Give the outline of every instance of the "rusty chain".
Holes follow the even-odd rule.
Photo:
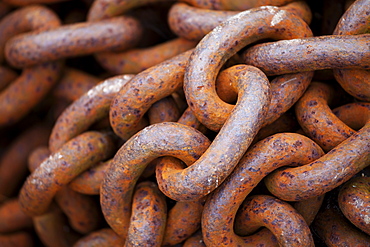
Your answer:
[[[0,8],[0,246],[76,246],[370,246],[370,240],[370,169],[370,85],[369,81],[370,58],[370,0],[339,1],[333,8],[333,13],[321,9],[336,1],[325,0],[321,3],[301,0],[229,0],[79,0],[1,0]]]

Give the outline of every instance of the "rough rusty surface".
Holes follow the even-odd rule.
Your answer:
[[[364,33],[368,33],[370,25],[369,0],[358,0],[353,2],[339,20],[333,33],[335,35],[354,35]]]
[[[121,236],[126,237],[130,216],[131,204],[133,191],[136,183],[146,166],[154,159],[161,156],[171,156],[178,157],[186,163],[191,164],[197,160],[209,146],[210,142],[203,134],[192,128],[181,124],[168,122],[152,125],[147,127],[128,140],[119,150],[116,154],[102,184],[101,191],[101,204],[103,213],[109,225]],[[191,181],[189,175],[189,179],[184,181],[185,184]]]
[[[87,18],[90,22],[99,20],[103,19],[107,19],[124,13],[134,8],[146,5],[152,3],[160,2],[165,0],[98,0],[92,4],[92,5],[89,10],[89,12]],[[166,0],[165,1],[172,1],[170,0]]]
[[[246,198],[236,216],[235,227],[236,232],[241,235],[247,235],[253,233],[261,227],[266,227],[274,234],[280,246],[315,246],[313,240],[312,235],[308,226],[303,217],[288,203],[271,196],[265,195],[255,195]],[[243,222],[243,229],[239,223],[239,222]],[[248,243],[248,246],[252,246],[252,243]],[[242,244],[239,246],[247,246]]]
[[[301,97],[309,86],[313,76],[313,72],[301,72],[303,73],[288,74],[276,77],[271,81],[271,100],[267,115],[264,121],[263,126],[264,127],[274,122],[292,107]]]
[[[333,247],[362,246],[370,246],[370,236],[356,228],[349,222],[346,219],[335,205],[327,204],[318,215],[313,223],[313,229],[317,234],[325,243],[329,247]]]
[[[32,227],[33,226],[33,222],[31,217],[25,214],[21,209],[17,198],[12,198],[0,204],[0,232],[1,234],[15,232],[23,229]]]
[[[50,62],[26,68],[22,71],[21,75],[10,84],[7,88],[0,92],[0,105],[2,106],[0,109],[0,126],[6,126],[15,123],[25,115],[42,100],[59,78],[62,67],[62,63],[58,62]]]
[[[195,41],[199,41],[207,34],[211,31],[217,26],[231,17],[241,12],[239,11],[228,11],[204,9],[199,8],[190,6],[184,3],[175,3],[171,8],[168,15],[168,21],[170,28],[177,36],[182,37],[189,40]],[[301,1],[297,1],[289,4],[285,6],[280,7],[280,9],[288,11],[292,13],[296,14],[302,18],[305,22],[310,23],[312,16],[312,14],[306,3]]]
[[[232,244],[243,246],[248,243],[252,246],[256,246],[256,242],[251,242],[250,236],[243,239],[234,232],[234,226],[235,216],[239,207],[247,196],[267,174],[280,167],[289,165],[292,166],[303,165],[315,160],[324,154],[320,147],[310,139],[301,135],[292,133],[281,133],[265,138],[252,147],[244,156],[231,174],[221,185],[208,199],[203,212],[202,221],[202,227],[204,240],[206,244],[212,246],[221,244],[225,246]]]
[[[17,191],[24,181],[28,174],[27,161],[28,163],[28,157],[34,149],[41,145],[47,145],[48,136],[50,135],[50,128],[40,124],[38,125],[32,126],[26,130],[13,140],[2,155],[0,159],[0,202],[7,199],[7,198],[16,196],[19,192]]]
[[[13,124],[25,115],[42,100],[51,88],[57,81],[62,68],[60,62],[52,62],[37,65],[24,69],[19,77],[13,81],[10,85],[1,92],[0,97],[0,102],[1,106],[0,113],[0,126]],[[7,41],[14,36],[29,31],[42,32],[59,27],[61,23],[57,15],[46,7],[35,5],[18,9],[14,11],[2,19],[0,23],[0,60],[3,60],[4,47]]]
[[[355,130],[359,130],[361,128],[369,121],[370,117],[370,103],[364,102],[353,102],[355,103],[351,103],[340,106],[332,110],[335,115],[336,116],[347,125],[351,128]]]
[[[114,74],[128,74],[126,73],[134,74],[139,73],[164,61],[189,50],[195,47],[196,42],[187,40],[182,38],[175,38],[175,39],[164,42],[156,45],[152,47],[131,49],[127,51],[121,53],[105,52],[97,54],[95,56],[100,65],[108,71]]]
[[[25,231],[19,231],[21,232],[17,232],[8,234],[0,234],[0,245],[3,247],[31,247],[35,246],[35,244],[33,238],[31,234]]]
[[[152,124],[164,122],[175,122],[179,119],[180,115],[180,112],[172,96],[168,96],[166,97],[161,99],[154,103],[149,109],[147,113],[148,114],[149,124]]]
[[[214,28],[221,23],[227,19],[240,12],[238,11],[217,11],[213,10],[196,8],[180,2],[173,5],[170,10],[168,14],[168,21],[171,31],[175,33],[177,36],[193,41],[199,41],[208,33]]]
[[[147,181],[140,183],[136,186],[132,201],[132,213],[125,246],[141,246],[141,245],[150,247],[161,246],[164,236],[166,224],[167,208],[165,197],[160,191],[156,183]]]
[[[182,242],[188,238],[201,227],[201,217],[203,210],[203,199],[195,201],[187,202],[177,202],[171,209],[168,213],[165,235],[164,234],[163,246],[172,246],[178,244]]]
[[[332,102],[336,95],[336,92],[333,87],[328,84],[317,82],[312,82],[304,94],[299,100],[295,106],[296,117],[301,127],[306,134],[317,143],[326,151],[328,151],[332,149],[356,132],[339,119],[331,110],[329,106]]]
[[[64,185],[68,184],[71,180],[94,164],[111,156],[115,149],[114,145],[109,134],[92,131],[88,131],[72,139],[61,147],[57,152],[51,154],[26,180],[20,192],[19,199],[22,210],[32,216],[39,215],[45,213],[55,195]]]
[[[183,112],[183,113],[178,120],[178,123],[180,123],[194,128],[199,130],[204,133],[202,130],[203,129],[205,129],[205,127],[201,125],[201,124],[197,118],[195,116],[189,107]]]
[[[338,191],[347,189],[346,181],[368,173],[370,161],[370,106],[367,83],[369,54],[349,43],[362,38],[368,47],[369,25],[369,0],[326,0],[322,2],[282,0],[245,1],[209,0],[84,0],[77,2],[54,0],[30,0],[56,2],[46,6],[9,7],[2,2],[24,0],[0,0],[0,191],[9,189],[23,172],[14,172],[18,155],[10,157],[7,168],[2,169],[1,161],[13,139],[36,124],[56,124],[49,141],[51,154],[44,141],[38,143],[38,135],[28,142],[36,146],[25,153],[31,174],[19,192],[20,184],[10,195],[0,194],[0,246],[15,240],[13,232],[25,230],[18,217],[33,218],[33,228],[26,226],[26,230],[32,233],[26,244],[55,247],[82,246],[294,246],[297,238],[304,236],[307,240],[298,246],[313,245],[307,225],[317,218],[312,230],[326,234],[320,227],[339,229],[331,220],[336,217],[323,214],[332,205],[322,199],[330,197],[338,203]],[[326,40],[346,41],[347,47],[342,49],[341,56],[352,53],[357,55],[342,62],[337,58],[330,63],[338,67],[350,65],[352,69],[335,69],[338,80],[351,80],[335,84],[333,71],[328,69],[296,73],[270,77],[258,68],[244,64],[240,58],[243,52],[269,47],[271,40],[286,39],[273,45],[301,41]],[[326,241],[328,246],[355,245],[369,246],[369,236],[357,231],[353,232],[344,225],[342,234],[332,233]],[[18,55],[29,57],[27,62],[6,60],[4,49],[12,49],[15,40],[33,38]],[[114,82],[114,76],[123,72],[129,64],[135,73],[125,84],[96,88],[101,80]],[[293,201],[287,210],[294,215],[300,214],[297,224],[270,206],[272,200],[279,207],[288,206],[280,200]],[[323,88],[313,93],[310,86],[315,87],[320,83],[310,82],[314,78],[337,86],[337,90]],[[312,127],[309,131],[318,140],[307,140],[305,130],[299,129],[298,117]],[[318,57],[328,56],[326,44],[318,54],[306,42],[303,49]],[[147,200],[152,191],[141,188],[149,184],[153,186],[162,203]],[[255,207],[243,206],[250,213],[245,221],[242,211],[236,218],[236,210],[252,200]],[[296,136],[307,141],[290,140],[289,144],[277,143],[276,137]],[[82,135],[96,133],[101,136],[81,144],[76,143]],[[332,141],[330,134],[338,131],[334,147],[322,146],[321,139]],[[295,117],[295,106],[301,97],[306,111]],[[356,190],[343,207],[352,206],[362,192]],[[274,140],[275,151],[255,148]],[[284,57],[279,52],[268,69],[275,68]],[[137,28],[117,24],[117,19],[133,21]],[[101,27],[102,35],[83,30],[90,26]],[[336,22],[348,6],[348,10],[339,22],[335,35],[327,36],[333,32]],[[366,223],[367,212],[351,217]],[[158,221],[139,217],[160,213]],[[72,38],[55,36],[61,32],[79,36]],[[37,46],[47,48],[46,54],[36,54]],[[247,195],[272,194],[280,198],[257,196],[247,198]],[[69,50],[71,41],[79,44],[77,51]],[[24,70],[16,73],[7,70],[15,65]],[[242,173],[238,181],[230,182],[236,172]],[[296,60],[307,55],[296,54],[287,59]],[[39,57],[56,61],[39,64]],[[255,231],[259,226],[267,226],[270,221],[273,227]],[[256,199],[264,197],[270,203],[257,203]],[[109,30],[106,24],[114,21],[115,30]],[[359,208],[344,210],[346,214],[356,213]],[[320,234],[315,234],[315,242],[321,246]],[[7,203],[13,199],[18,201],[11,209]],[[109,33],[116,30],[122,33],[120,38]],[[186,85],[191,79],[194,83],[192,91]],[[330,223],[326,226],[320,222],[319,216]],[[7,177],[11,173],[10,179],[1,180],[3,171]],[[262,221],[259,213],[270,213]],[[300,70],[307,62],[297,62]],[[123,38],[126,27],[131,35]],[[261,162],[261,168],[253,167],[256,162]],[[34,58],[36,65],[26,65]],[[283,131],[297,134],[274,134]],[[249,159],[247,166],[237,167]],[[355,61],[360,68],[352,70]],[[200,101],[190,99],[198,94]],[[259,153],[247,158],[256,149]],[[303,153],[302,162],[296,153]],[[287,227],[292,230],[278,234]],[[207,238],[215,241],[206,245]],[[357,183],[353,189],[363,188]],[[345,104],[331,111],[329,107],[334,107]],[[291,169],[283,166],[299,166]],[[264,4],[280,6],[258,6]],[[153,202],[153,208],[146,207]]]
[[[124,140],[128,139],[137,132],[138,128],[141,129],[145,126],[142,121],[145,112],[158,100],[170,95],[175,92],[183,86],[183,77],[189,56],[192,51],[188,51],[168,60],[167,60],[144,71],[138,74],[127,84],[123,87],[112,101],[109,114],[111,126],[116,134]],[[168,73],[163,73],[164,70]]]
[[[198,199],[208,194],[220,185],[224,179],[228,176],[237,164],[249,146],[261,126],[262,122],[267,110],[270,98],[269,83],[262,72],[255,67],[245,66],[245,70],[241,73],[236,83],[240,98],[232,113],[207,150],[194,164],[186,169],[181,169],[167,165],[162,166],[157,170],[156,175],[160,189],[169,197],[175,200],[182,201],[189,201]],[[186,181],[191,177],[192,181]]]
[[[203,240],[202,233],[201,231],[198,231],[184,241],[183,246],[184,247],[204,247],[207,245],[205,245]]]
[[[370,177],[355,177],[348,181],[340,190],[338,197],[338,203],[340,208],[342,212],[350,222],[370,236],[370,221],[369,223],[370,215]]]
[[[80,193],[90,195],[99,195],[100,193],[100,187],[111,161],[111,159],[105,162],[100,162],[79,175],[74,179],[70,182],[68,186],[73,190]]]
[[[354,35],[366,33],[369,33],[370,29],[370,0],[358,0],[353,3],[342,16],[337,25],[333,33],[335,35]],[[370,68],[369,66],[364,70],[355,70],[349,69],[337,70],[333,70],[335,78],[342,87],[351,95],[362,101],[370,101]]]
[[[240,0],[233,1],[221,0],[181,0],[181,1],[200,8],[210,9],[221,10],[245,10],[257,7],[269,5],[270,6],[280,6],[295,1],[293,0],[254,0],[250,1]]]
[[[270,83],[271,87],[271,100],[268,112],[263,124],[264,129],[271,128],[271,125],[293,106],[303,94],[305,92],[311,81],[313,76],[313,72],[304,72],[300,73],[290,74],[274,77]],[[239,73],[244,69],[243,65],[236,65],[221,71],[216,80],[216,91],[220,99],[215,98],[216,105],[213,114],[216,114],[218,110],[225,112],[222,107],[230,107],[222,101],[228,103],[233,103],[237,98],[237,93],[234,85],[235,78],[237,78]]]
[[[100,208],[96,201],[89,196],[83,195],[73,191],[67,187],[63,187],[61,190],[56,193],[55,197],[56,201],[66,216],[68,217],[71,227],[78,232],[85,234],[90,232],[98,228],[102,221],[102,216],[100,212]],[[48,157],[50,153],[48,149],[44,147],[36,148],[29,157],[29,167],[31,171],[34,171],[41,163],[44,159]]]
[[[312,225],[311,224],[314,220],[320,209],[323,204],[325,194],[320,196],[316,197],[305,200],[299,201],[294,203],[294,207],[303,217],[308,225]]]
[[[80,23],[65,25],[54,29],[41,32],[34,32],[13,37],[5,44],[5,55],[8,63],[15,67],[20,68],[58,59],[69,57],[86,55],[99,52],[115,50],[121,50],[131,48],[137,44],[141,36],[142,28],[139,22],[135,18],[122,16],[96,22],[88,23]]]
[[[200,228],[201,216],[203,209],[203,199],[191,202],[178,202],[170,209],[168,213],[165,232],[163,241],[162,246],[172,246],[180,243],[183,241]],[[143,172],[142,176],[148,177],[150,173],[150,175],[154,174],[157,165],[161,167],[161,164],[172,163],[178,163],[182,161],[172,157],[163,157],[153,160]],[[188,107],[186,113],[182,115],[178,122],[179,123],[195,128],[200,126],[199,122],[191,112]],[[174,121],[172,114],[164,114],[167,118],[161,117],[159,122]],[[166,97],[153,104],[153,106],[149,109],[148,113],[150,114],[151,110],[157,103],[162,101],[170,96]],[[148,175],[148,167],[150,172]],[[157,112],[160,114],[162,111]],[[151,123],[150,115],[149,119]],[[169,105],[167,103],[164,105]],[[164,101],[168,102],[168,100]]]
[[[36,6],[30,6],[18,9],[10,13],[0,20],[0,63],[4,62],[4,48],[7,41],[14,36],[22,33],[27,32],[34,30],[40,31],[40,32],[56,28],[60,26],[61,22],[58,16],[50,9],[44,6],[34,5]]]
[[[313,15],[310,7],[307,2],[308,1],[302,1],[298,0],[298,1],[291,2],[283,6],[281,6],[279,7],[287,11],[295,14],[302,18],[307,24],[311,24],[312,19],[313,19],[312,15]]]
[[[283,40],[281,41],[260,44],[252,47],[243,53],[242,58],[244,63],[258,67],[269,76],[291,73],[329,69],[366,69],[370,68],[370,34],[365,34],[361,35],[332,35],[306,38],[302,39]]]
[[[343,89],[344,89],[351,95],[359,99],[357,100],[370,102],[370,83],[368,77],[369,79],[369,70],[345,69],[341,69],[343,70],[333,70],[335,78],[339,82]]]
[[[102,216],[100,212],[100,207],[97,201],[88,196],[80,194],[71,190],[68,186],[64,186],[61,190],[57,192],[55,196],[55,200],[58,205],[64,214],[67,216],[69,224],[75,231],[84,234],[86,234],[98,228],[102,222]],[[39,147],[32,152],[28,159],[29,170],[33,171],[50,155],[50,151],[45,147]]]
[[[63,212],[68,218],[69,224],[75,231],[82,234],[86,234],[98,229],[102,225],[103,219],[98,201],[94,198],[90,196],[81,194],[72,190],[72,189],[67,186],[65,186],[55,194],[55,200],[58,205]]]
[[[33,217],[35,231],[38,237],[45,246],[56,247],[69,247],[73,245],[80,237],[80,235],[73,231],[68,225],[67,219],[65,216],[57,206],[53,204],[53,205],[50,209],[42,215]]]
[[[197,230],[199,229],[201,220],[201,216],[203,209],[203,203],[204,199],[200,199],[199,201],[185,202],[177,202],[171,209],[168,214],[165,233],[163,241],[163,246],[172,246],[180,243],[187,238]],[[153,160],[149,165],[143,172],[142,176],[147,175],[148,168],[150,168],[151,174],[155,172],[156,166],[166,165],[167,162],[173,166],[178,164],[181,169],[182,167],[181,161],[175,158],[171,157],[163,157]],[[200,123],[191,112],[190,108],[187,108],[181,117],[177,122],[197,129],[203,129]]]
[[[189,63],[187,67],[184,79],[184,91],[189,105],[201,123],[211,130],[219,130],[225,121],[233,106],[221,101],[217,95],[215,87],[215,83],[216,77],[222,66],[228,59],[241,49],[247,45],[264,38],[283,39],[287,39],[300,38],[312,36],[312,32],[306,23],[301,19],[295,15],[287,12],[276,7],[266,6],[242,12],[230,18],[215,28],[199,42],[189,59]]]
[[[300,73],[290,74],[275,77],[271,82],[271,100],[269,109],[262,126],[267,128],[267,126],[272,124],[294,105],[306,90],[312,80],[313,72],[304,72]],[[216,91],[218,86],[220,91],[221,90],[225,91],[219,96],[229,101],[236,96],[235,88],[233,85],[238,73],[243,69],[243,66],[234,66],[222,71],[217,78],[222,77],[217,81],[216,79]],[[217,110],[222,114],[222,107],[227,105],[220,102],[220,106],[216,106],[212,113],[217,114]]]
[[[108,228],[104,228],[89,234],[78,240],[73,246],[76,247],[116,247],[123,246],[125,242],[125,241],[116,234],[112,229]]]
[[[365,126],[320,158],[304,166],[293,168],[289,168],[274,172],[266,177],[264,181],[267,187],[271,193],[280,198],[287,201],[298,201],[322,195],[327,192],[332,190],[347,181],[357,173],[366,167],[370,164],[370,121]]]
[[[49,139],[49,147],[51,152],[57,151],[61,146],[72,138],[78,135],[89,128],[95,122],[102,119],[108,115],[111,102],[119,91],[134,75],[121,75],[119,76],[112,77],[98,84],[83,95],[66,108],[56,121]]]
[[[201,216],[203,208],[202,204],[198,201],[193,202],[177,202],[175,206],[170,210],[168,216],[165,236],[163,242],[163,246],[172,246],[180,243],[188,238],[193,233],[200,228]]]
[[[215,84],[217,94],[221,100],[226,102],[230,104],[235,104],[236,100],[237,102],[238,93],[233,85],[234,83],[234,75],[240,70],[238,66],[233,66],[228,68],[221,71],[217,76]],[[244,67],[240,67],[241,69]]]
[[[66,68],[59,81],[55,87],[53,88],[52,93],[55,97],[64,99],[70,102],[75,101],[92,88],[98,84],[101,80],[94,76],[83,71],[71,68]]]
[[[152,124],[166,122],[175,122],[179,119],[180,115],[180,112],[172,95],[166,97],[159,100],[152,105],[147,112],[149,122],[150,126]],[[148,178],[154,175],[157,164],[159,161],[159,159],[155,159],[146,167],[141,176],[144,178]]]
[[[55,194],[55,200],[61,210],[68,219],[68,222],[72,229],[81,234],[86,234],[98,228],[102,222],[102,215],[100,211],[100,207],[96,200],[88,196],[80,194],[71,190],[69,187],[65,186]],[[50,155],[48,148],[44,147],[36,148],[29,157],[29,167],[32,172]],[[65,240],[60,240],[59,238],[59,242],[52,242],[58,246],[59,246],[60,242],[64,243]],[[48,233],[45,234],[48,235],[43,237],[48,241],[53,241],[49,237]],[[47,221],[48,217],[43,218],[40,216],[41,222]],[[52,221],[54,217],[60,217],[55,215],[51,214],[50,215]],[[56,224],[50,223],[53,226],[59,227],[57,222]]]

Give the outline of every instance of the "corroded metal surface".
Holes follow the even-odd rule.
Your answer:
[[[131,9],[152,3],[155,3],[164,0],[97,0],[99,1],[94,1],[94,2],[89,10],[88,16],[87,18],[90,22],[103,19],[107,19],[114,16],[117,16]]]
[[[262,124],[262,120],[266,113],[270,97],[270,92],[266,77],[255,67],[244,66],[244,68],[236,79],[233,86],[237,88],[240,98],[232,113],[207,150],[192,166],[184,170],[179,169],[170,165],[161,166],[157,171],[157,180],[162,191],[171,198],[181,201],[189,201],[199,199],[208,194],[220,185],[231,172],[237,164],[251,143],[254,137]],[[192,181],[187,181],[188,177],[192,177]]]
[[[177,38],[172,40],[162,43],[149,48],[142,48],[130,49],[121,53],[104,52],[95,55],[96,58],[103,67],[107,70],[115,74],[134,74],[139,73],[166,60],[171,58],[195,47],[196,42],[181,38]]]
[[[218,131],[224,123],[233,107],[220,100],[216,93],[215,84],[216,77],[222,65],[232,56],[242,48],[254,42],[264,38],[287,39],[312,36],[312,33],[307,24],[295,15],[291,14],[276,7],[261,7],[252,10],[244,11],[228,19],[214,29],[200,41],[190,57],[189,62],[184,79],[184,91],[189,105],[200,122],[211,130]],[[257,19],[261,22],[256,22]]]
[[[370,223],[368,219],[370,218],[370,177],[356,177],[348,181],[340,190],[338,197],[338,203],[340,208],[342,212],[353,224],[366,233],[370,235]]]
[[[132,196],[135,185],[141,174],[149,162],[160,156],[174,156],[179,158],[190,165],[199,158],[208,147],[210,143],[208,139],[201,133],[192,128],[181,124],[167,122],[169,123],[160,123],[147,127],[128,140],[119,150],[116,154],[108,170],[101,187],[101,203],[104,216],[110,226],[121,236],[125,239],[128,229],[130,216]],[[193,149],[194,145],[198,148]]]
[[[54,87],[52,92],[57,98],[61,98],[70,102],[74,101],[81,97],[82,95],[95,86],[100,82],[100,79],[96,77],[77,69],[69,68],[64,70],[64,72],[60,79],[59,83]]]
[[[108,228],[103,228],[99,230],[89,234],[82,238],[77,241],[74,245],[74,247],[108,247],[123,246],[125,241],[116,234],[112,229]]]
[[[142,245],[153,246],[153,247],[162,245],[166,224],[167,209],[165,197],[160,191],[155,183],[147,181],[137,184],[132,201],[132,213],[125,246],[138,246]]]
[[[337,25],[333,33],[335,35],[355,35],[359,34],[368,33],[370,28],[370,0],[358,0],[353,3],[342,16]],[[370,84],[369,67],[366,69],[361,70],[357,69],[353,70],[352,69],[334,70],[334,75],[339,84],[350,94],[360,100],[365,101],[370,101]]]
[[[183,81],[183,77],[189,56],[192,51],[187,51],[173,58],[169,59],[142,72],[135,76],[126,86],[121,89],[112,101],[109,114],[111,126],[116,134],[120,137],[125,140],[129,139],[139,129],[146,126],[144,125],[142,120],[145,113],[150,107],[154,103],[160,99],[170,95],[182,87]],[[160,73],[163,71],[167,71],[169,73]]]
[[[270,230],[276,238],[280,246],[283,246],[289,244],[289,246],[315,246],[313,240],[310,230],[303,217],[288,203],[267,195],[255,195],[246,199],[243,203],[236,217],[236,226],[235,231],[240,234],[245,235],[253,233],[259,228],[263,226]],[[247,245],[239,245],[242,246],[256,246],[253,242],[246,241]],[[244,228],[240,228],[238,221],[245,221]]]
[[[334,88],[327,84],[316,82],[312,82],[307,90],[297,103],[295,107],[296,116],[299,123],[304,132],[312,139],[318,143],[324,150],[328,151],[332,149],[356,132],[340,120],[331,110],[329,106],[337,94]]]
[[[233,228],[236,214],[239,207],[247,196],[258,183],[269,173],[282,166],[293,165],[303,165],[315,160],[324,154],[320,147],[310,139],[301,135],[292,133],[281,133],[266,138],[260,141],[247,152],[233,172],[215,192],[209,198],[206,203],[202,218],[203,234],[204,240],[206,244],[211,246],[222,243],[222,245],[227,246],[232,243],[238,245],[243,246],[248,243],[252,245],[257,244],[248,237],[244,239],[236,234]]]
[[[90,23],[81,23],[65,25],[60,27],[42,32],[34,32],[14,37],[6,43],[5,50],[5,55],[7,60],[12,66],[20,68],[58,59],[74,56],[80,56],[98,52],[121,49],[127,49],[136,45],[141,35],[142,29],[139,22],[135,18],[121,16],[106,20]],[[71,37],[69,40],[64,37]]]
[[[109,160],[104,162],[100,162],[95,165],[79,175],[70,182],[68,186],[73,190],[84,194],[93,195],[99,195],[100,191],[100,187],[103,180],[106,174],[106,171],[110,165],[111,159]]]
[[[82,134],[71,140],[61,147],[57,152],[53,153],[44,161],[40,165],[27,179],[20,192],[19,199],[22,210],[28,214],[33,216],[42,214],[46,212],[52,200],[57,192],[79,174],[94,164],[107,158],[113,153],[115,146],[109,134],[95,131],[90,131]]]
[[[309,246],[323,242],[329,246],[369,246],[368,204],[370,151],[369,59],[369,0],[322,1],[265,0],[261,1],[191,0],[95,0],[71,1],[49,0],[6,0],[0,2],[0,246],[28,246],[43,245],[52,247],[93,246]]]
[[[334,35],[315,37],[300,39],[285,40],[271,43],[266,43],[254,46],[246,51],[243,55],[243,61],[248,64],[258,67],[268,75],[275,75],[327,69],[368,69],[370,66],[370,53],[369,49],[370,41],[370,34],[365,34],[361,35]],[[275,62],[279,59],[279,63]]]
[[[270,192],[284,200],[291,201],[297,201],[321,195],[337,187],[347,181],[353,176],[369,165],[370,161],[370,148],[369,144],[370,136],[370,125],[369,121],[365,126],[320,158],[306,165],[295,168],[287,168],[273,173],[266,178],[265,182]],[[357,155],[351,155],[354,151]]]
[[[182,3],[175,3],[171,8],[168,17],[169,26],[174,33],[180,37],[193,41],[199,41],[214,28],[231,17],[241,12],[241,11],[214,10],[198,8]],[[310,23],[312,16],[311,10],[308,7],[306,2],[302,1],[296,1],[281,7],[280,6],[281,10],[285,10],[292,13],[296,14],[302,18],[305,22]]]
[[[356,228],[351,224],[347,220],[336,206],[329,202],[325,208],[318,214],[316,219],[314,222],[314,229],[315,231],[325,243],[326,245],[331,247],[338,246],[366,246],[370,245],[370,236]]]
[[[134,75],[121,75],[110,78],[98,84],[87,92],[67,108],[63,112],[58,118],[54,126],[49,139],[49,147],[52,153],[53,152],[57,151],[61,146],[72,138],[86,131],[93,123],[108,115],[111,102],[119,91]]]
[[[290,2],[293,2],[293,0],[263,0],[251,1],[239,0],[235,1],[215,0],[183,0],[181,1],[186,2],[192,5],[197,7],[209,9],[230,10],[244,10],[256,7],[269,5],[270,6],[280,6],[286,4]]]

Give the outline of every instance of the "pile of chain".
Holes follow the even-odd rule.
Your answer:
[[[93,1],[41,0],[1,0],[0,9],[0,247],[33,246],[60,247],[76,246],[370,246],[370,0],[342,1],[325,0],[321,4],[323,11],[318,11],[312,1],[276,0],[231,0],[97,0]]]

